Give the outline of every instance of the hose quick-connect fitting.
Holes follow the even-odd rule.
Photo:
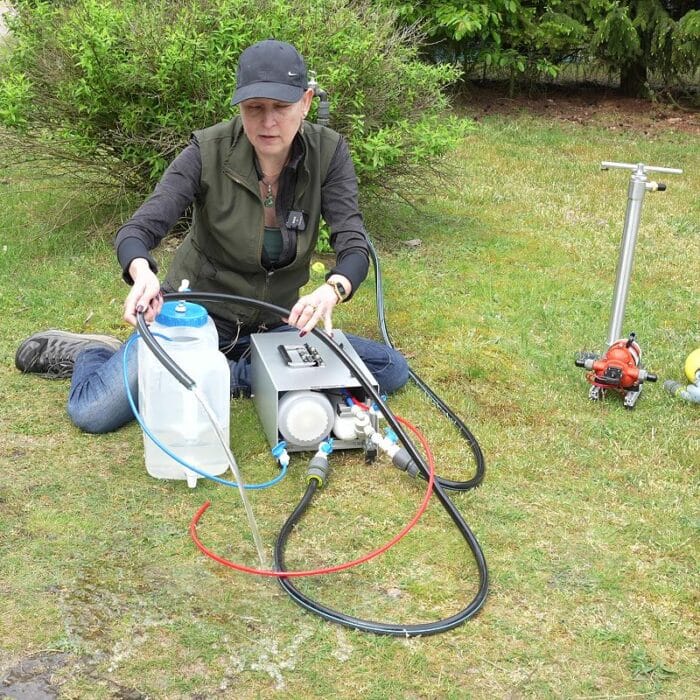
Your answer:
[[[672,380],[668,380],[664,382],[664,386],[668,392],[674,396],[681,398],[687,401],[700,404],[700,378],[698,383],[685,385]]]
[[[317,480],[319,488],[323,486],[325,482],[329,468],[328,455],[332,453],[333,449],[333,439],[329,438],[320,444],[318,450],[310,461],[307,473],[307,483],[313,480]]]
[[[397,444],[398,438],[393,430],[386,430],[386,437],[375,431],[370,436],[370,440],[391,458],[393,464],[399,469],[405,472],[413,478],[416,478],[419,472],[419,468],[406,449]]]
[[[392,463],[399,469],[406,472],[407,474],[413,478],[417,477],[419,471],[418,467],[405,448],[400,448],[396,453],[392,455]]]

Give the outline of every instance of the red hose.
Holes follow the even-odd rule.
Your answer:
[[[299,577],[312,576],[339,572],[364,563],[382,554],[399,542],[416,524],[427,508],[432,492],[435,473],[434,459],[427,440],[418,429],[407,421],[397,416],[397,420],[411,430],[418,438],[424,449],[429,469],[429,476],[426,491],[422,501],[416,513],[411,520],[397,535],[384,545],[355,560],[334,566],[309,570],[293,571],[279,571],[253,568],[233,562],[218,555],[204,545],[199,538],[197,532],[197,526],[201,517],[211,505],[210,501],[205,502],[194,515],[189,527],[190,534],[197,547],[207,556],[223,565],[241,572],[271,577]]]

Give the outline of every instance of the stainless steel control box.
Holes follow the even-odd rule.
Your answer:
[[[351,420],[342,390],[346,389],[362,401],[366,394],[364,387],[337,355],[319,338],[312,333],[301,339],[298,331],[271,332],[251,335],[251,386],[253,400],[269,444],[274,447],[280,440],[286,440],[288,452],[316,450],[316,444],[312,445],[288,436],[288,431],[280,430],[280,403],[289,392],[317,392],[326,398],[319,398],[319,402],[325,404],[328,399],[336,421]],[[333,336],[335,341],[363,373],[369,384],[378,390],[377,382],[341,331],[334,330]],[[334,449],[366,448],[364,439],[343,437],[339,438],[332,431],[331,425],[330,435],[334,438]],[[376,417],[370,415],[372,423],[376,428]]]

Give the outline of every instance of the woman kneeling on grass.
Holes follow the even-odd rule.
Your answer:
[[[184,278],[195,291],[228,293],[264,301],[292,310],[286,323],[273,314],[233,303],[213,304],[208,310],[217,327],[220,347],[230,361],[232,396],[250,395],[250,333],[296,329],[305,335],[321,321],[330,333],[333,308],[350,298],[368,274],[369,247],[357,200],[357,181],[345,139],[333,130],[304,121],[313,98],[303,58],[292,45],[269,39],[247,48],[240,56],[232,105],[239,105],[240,117],[194,132],[189,144],[170,165],[150,197],[117,233],[115,246],[125,281],[132,286],[124,305],[124,320],[135,326],[137,311],[144,310],[146,320],[151,323],[162,309],[162,291],[175,292]],[[133,418],[123,380],[123,343],[109,336],[78,334],[49,329],[24,340],[15,355],[18,369],[50,377],[72,377],[67,410],[72,421],[86,432],[100,433],[115,430]],[[392,393],[408,380],[408,364],[400,354],[386,345],[346,333],[346,337],[385,393]],[[307,283],[321,215],[329,225],[337,262],[320,287],[300,297],[299,290]],[[150,253],[192,204],[194,211],[191,229],[179,247],[163,284],[159,283],[157,266]],[[131,344],[128,361],[130,390],[136,397],[138,384],[136,344]]]

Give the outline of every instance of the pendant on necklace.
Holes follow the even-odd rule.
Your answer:
[[[275,199],[272,192],[272,188],[271,184],[267,184],[267,194],[263,202],[265,208],[272,208],[275,203]]]

